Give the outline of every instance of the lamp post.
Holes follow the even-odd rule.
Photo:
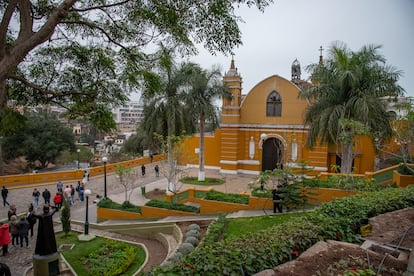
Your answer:
[[[77,149],[77,162],[78,160],[77,165],[77,169],[80,169],[80,149]]]
[[[88,213],[88,205],[89,195],[91,194],[91,190],[90,189],[86,189],[84,192],[84,194],[86,197],[86,211],[85,220],[84,231],[84,235],[88,235],[89,234],[89,230]]]
[[[102,159],[104,164],[104,197],[106,200],[107,196],[107,184],[106,173],[106,169],[107,157],[103,157]]]

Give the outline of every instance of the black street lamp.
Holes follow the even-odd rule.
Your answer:
[[[86,213],[85,218],[84,231],[84,235],[88,235],[89,234],[89,230],[88,213],[88,207],[89,195],[91,194],[91,190],[90,189],[86,189],[84,192],[84,194],[86,197]]]
[[[107,157],[103,157],[102,159],[104,164],[104,197],[106,200],[107,196],[107,184],[106,173],[106,169]]]
[[[77,165],[77,169],[80,169],[80,149],[77,149],[77,162],[78,160]]]

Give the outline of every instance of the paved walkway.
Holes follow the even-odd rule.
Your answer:
[[[12,275],[23,275],[24,270],[32,265],[32,256],[34,252],[36,233],[29,241],[29,248],[14,247],[10,245],[9,255],[5,257],[0,257],[0,261],[9,265],[12,269]],[[146,175],[138,178],[130,198],[131,202],[136,205],[143,205],[149,200],[142,196],[140,186],[144,183],[147,192],[157,189],[165,190],[167,186],[167,179],[161,175],[159,177],[155,177],[154,166],[156,163],[146,164]],[[46,188],[51,191],[52,197],[57,192],[56,183],[47,183],[40,185],[22,188],[14,187],[9,187],[9,195],[7,199],[10,204],[16,205],[17,213],[22,214],[27,212],[28,205],[33,202],[32,193],[35,187],[41,192]],[[257,176],[249,175],[235,175],[221,174],[216,170],[205,170],[206,177],[211,177],[220,178],[225,180],[225,184],[213,187],[216,190],[229,193],[238,193],[245,192],[250,193],[248,186],[248,182],[256,180]],[[93,192],[89,197],[88,212],[88,219],[90,223],[97,223],[96,212],[96,205],[93,201],[97,195],[103,196],[104,190],[104,180],[103,175],[91,178],[86,188]],[[114,174],[109,174],[107,177],[107,196],[112,200],[121,203],[125,201],[125,196],[124,187],[119,182]],[[81,202],[77,199],[74,206],[71,207],[71,221],[85,222],[86,206],[86,201]],[[262,210],[260,211],[242,211],[227,215],[228,217],[251,216],[270,214],[271,210]],[[7,214],[9,206],[4,207],[0,206],[0,220],[7,221]],[[170,217],[161,220],[179,221],[188,219],[185,217]],[[191,176],[197,176],[198,169],[190,169],[186,172]],[[77,181],[66,181],[63,186],[72,185],[76,187]],[[195,186],[191,185],[182,184],[181,190]],[[54,216],[54,220],[60,220],[60,216],[58,212]],[[42,197],[40,200],[40,207],[44,203]],[[207,189],[208,187],[202,186],[198,187],[202,189]],[[41,208],[39,207],[36,212],[41,213]],[[194,221],[194,216],[190,218]],[[89,232],[94,232],[91,228]],[[112,223],[108,221],[104,223]],[[35,228],[38,228],[36,223]]]

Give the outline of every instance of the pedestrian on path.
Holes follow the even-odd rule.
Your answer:
[[[10,221],[9,225],[9,229],[11,236],[11,242],[13,246],[17,245],[18,247],[19,243],[19,223],[16,215],[12,215]]]
[[[70,185],[71,192],[70,195],[70,204],[73,205],[75,204],[75,195],[74,197],[75,191],[75,187],[74,189],[73,185]]]
[[[67,201],[71,203],[69,204],[72,205],[72,203],[70,199],[72,190],[71,189],[69,186],[70,185],[66,185],[65,189],[64,190],[64,196]]]
[[[8,220],[10,221],[12,216],[15,215],[17,216],[16,211],[16,207],[15,205],[11,205],[9,210],[8,213]]]
[[[50,201],[51,195],[50,191],[46,188],[45,189],[42,193],[42,196],[44,200],[44,204],[46,205],[50,205]]]
[[[34,207],[37,208],[38,208],[39,204],[39,202],[40,192],[36,189],[38,188],[34,188],[34,190],[32,194],[34,201]]]
[[[0,245],[2,248],[2,256],[4,256],[8,254],[8,245],[10,244],[11,240],[10,236],[9,227],[7,223],[3,223],[0,227]]]
[[[22,215],[19,222],[19,228],[20,246],[23,247],[24,240],[27,248],[29,246],[28,241],[28,237],[29,233],[30,225],[26,218],[26,215]]]
[[[159,177],[159,167],[157,163],[154,168],[156,177]]]
[[[53,199],[56,208],[59,210],[61,208],[62,204],[62,199],[63,201],[62,194],[59,192],[58,191],[54,197],[54,201]]]
[[[56,186],[57,188],[58,193],[59,191],[62,192],[63,190],[63,183],[60,181],[58,181]]]
[[[30,236],[33,237],[33,229],[36,222],[36,217],[34,215],[34,209],[32,204],[30,204],[28,210],[27,216],[26,216],[30,226],[29,228],[30,232]]]
[[[141,167],[142,175],[143,176],[145,176],[145,173],[146,169],[144,164],[143,163]]]
[[[1,192],[3,200],[3,206],[5,207],[7,205],[11,205],[7,202],[8,190],[4,185]]]

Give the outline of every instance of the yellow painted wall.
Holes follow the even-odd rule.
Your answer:
[[[275,75],[265,79],[257,84],[246,96],[242,102],[240,114],[240,123],[247,124],[270,124],[275,125],[279,124],[294,125],[303,125],[304,114],[307,104],[305,100],[298,99],[299,89],[291,82],[279,76]],[[266,116],[266,102],[268,95],[274,90],[280,94],[282,102],[282,116],[278,117],[270,117]]]

